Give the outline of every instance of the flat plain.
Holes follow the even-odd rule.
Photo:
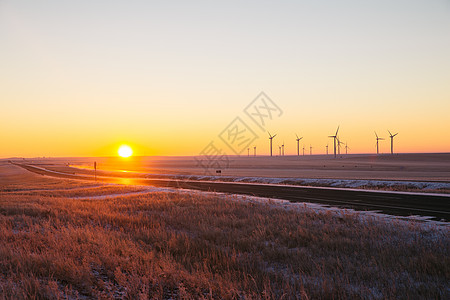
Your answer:
[[[14,159],[14,161],[56,166],[67,165],[92,169],[95,160],[99,170],[109,171],[121,170],[157,174],[169,174],[202,175],[214,173],[217,168],[222,170],[221,176],[249,176],[260,177],[293,178],[348,179],[401,180],[450,182],[450,153],[410,153],[412,154],[378,155],[366,154],[340,155],[337,159],[330,155],[280,156],[269,157],[265,156],[229,156],[224,160],[208,160],[204,157],[132,157],[125,159],[118,157],[77,158],[54,158]],[[210,162],[212,168],[204,168]]]
[[[319,210],[306,205],[240,196],[188,191],[160,191],[141,186],[112,184],[55,178],[35,174],[3,161],[0,168],[0,296],[6,299],[28,298],[73,299],[110,298],[203,299],[236,298],[267,299],[279,298],[294,299],[314,299],[345,298],[384,299],[389,298],[448,299],[450,295],[450,242],[448,226],[373,216],[345,210]]]

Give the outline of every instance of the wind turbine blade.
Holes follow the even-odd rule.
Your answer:
[[[378,138],[378,136],[376,132],[374,130],[377,140]]]
[[[337,136],[339,129],[340,125],[339,124],[335,135],[336,136]]]
[[[298,140],[298,135],[296,133],[296,137]]]
[[[392,136],[394,137],[399,134],[397,133]]]
[[[273,138],[278,134],[276,134],[271,137]]]
[[[270,138],[271,137],[272,137],[269,131],[268,133]]]
[[[391,132],[388,130],[388,131],[391,137],[392,136],[393,136]]]

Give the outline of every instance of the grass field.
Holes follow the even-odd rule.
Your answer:
[[[243,200],[236,196],[191,192],[146,192],[141,187],[100,184],[54,179],[32,174],[15,166],[0,166],[0,298],[13,299],[22,298],[77,299],[103,298],[156,299],[242,298],[255,299],[312,299],[347,298],[384,299],[391,298],[450,299],[450,246],[449,227],[410,221],[391,220],[342,211],[319,211],[300,206],[281,205],[270,201]],[[125,194],[100,200],[94,197],[119,193]],[[130,192],[144,192],[140,194],[125,195]]]

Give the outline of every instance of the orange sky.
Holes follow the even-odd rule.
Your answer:
[[[120,144],[129,144],[137,155],[198,155],[211,141],[228,154],[234,153],[218,136],[238,116],[249,126],[257,136],[248,147],[256,146],[258,154],[269,154],[268,131],[278,134],[274,141],[274,154],[284,140],[287,154],[296,154],[295,132],[304,137],[300,147],[313,147],[313,153],[324,153],[329,139],[339,124],[341,141],[348,142],[351,153],[373,153],[375,149],[375,132],[387,139],[380,144],[382,154],[389,151],[388,129],[399,133],[395,141],[396,152],[450,152],[450,5],[445,1],[398,1],[379,1],[369,4],[354,0],[341,2],[327,1],[321,3],[280,1],[276,3],[180,3],[175,4],[121,3],[79,1],[75,3],[20,1],[1,1],[0,6],[0,113],[0,157],[25,156],[101,156],[116,155]],[[263,90],[282,111],[281,116],[271,118],[261,130],[245,113],[244,109]]]

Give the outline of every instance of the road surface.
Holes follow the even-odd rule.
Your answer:
[[[213,191],[226,193],[241,194],[270,198],[288,200],[292,202],[306,202],[323,204],[341,208],[349,208],[357,210],[373,210],[392,215],[407,216],[414,215],[429,216],[438,221],[450,222],[450,195],[441,195],[379,191],[354,190],[346,189],[291,186],[267,184],[205,181],[139,178],[97,177],[97,181],[113,183],[148,185],[159,187],[165,187],[191,189],[206,191]],[[57,172],[26,164],[16,164],[16,165],[38,174],[56,177],[86,180],[94,180],[94,176]]]

